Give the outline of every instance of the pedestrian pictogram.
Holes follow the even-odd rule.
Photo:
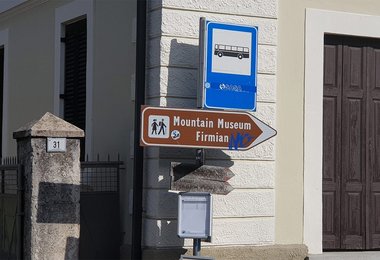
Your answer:
[[[168,116],[156,115],[150,115],[148,120],[149,122],[149,127],[148,136],[151,138],[168,138],[169,136],[170,128],[169,130],[170,123],[169,119],[170,120]]]

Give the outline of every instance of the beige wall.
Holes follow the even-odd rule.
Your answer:
[[[367,14],[380,16],[380,2],[375,0],[359,1],[351,0],[342,2],[338,0],[326,1],[279,0],[278,69],[277,108],[277,127],[278,133],[277,137],[276,166],[276,243],[304,243],[304,229],[303,224],[304,210],[303,191],[304,179],[304,159],[308,155],[304,153],[304,136],[305,108],[304,97],[305,93],[304,80],[305,71],[304,67],[305,51],[305,14],[306,8],[313,8],[361,14]],[[305,201],[305,206],[311,203],[311,201]]]
[[[136,9],[134,1],[96,1],[94,8],[95,13],[94,26],[94,76],[93,110],[94,118],[93,127],[94,131],[93,136],[93,153],[101,152],[104,153],[113,153],[118,150],[125,157],[129,149],[125,148],[129,146],[130,138],[127,128],[130,132],[133,128],[134,103],[131,96],[131,86],[135,71],[135,43],[132,34],[136,32],[132,29],[133,25],[133,21],[136,17]],[[115,108],[120,108],[119,113],[115,114]],[[124,145],[122,151],[120,145],[122,142]]]
[[[91,53],[93,61],[92,82],[91,88],[93,93],[92,106],[94,117],[92,118],[94,131],[92,139],[93,149],[91,156],[101,151],[106,153],[118,150],[125,158],[130,150],[125,147],[129,142],[130,136],[124,129],[132,129],[133,115],[133,101],[131,97],[131,84],[133,84],[135,57],[134,29],[136,14],[136,3],[132,1],[94,1],[93,7],[94,11],[93,39],[89,39],[93,44],[93,53]],[[36,118],[48,110],[53,112],[54,73],[55,59],[55,13],[57,8],[64,6],[75,1],[28,1],[42,3],[35,6],[29,6],[23,12],[18,9],[0,14],[0,31],[8,29],[8,80],[9,92],[7,109],[9,113],[7,132],[10,132],[8,143],[10,155],[14,152],[14,142],[11,137],[12,131],[32,118]],[[115,108],[121,108],[122,114],[117,115],[116,120],[109,114],[114,115]],[[116,138],[108,139],[107,135],[120,136],[120,139]]]
[[[92,111],[93,115],[92,130],[92,157],[96,158],[97,153],[101,153],[104,160],[109,153],[112,159],[116,159],[118,152],[125,165],[126,171],[120,176],[121,186],[121,217],[124,233],[123,244],[131,244],[131,233],[132,215],[129,211],[131,198],[129,197],[133,182],[133,143],[134,113],[134,100],[133,93],[135,73],[136,40],[136,1],[112,1],[96,0],[94,6],[94,31],[93,104]]]
[[[32,12],[15,14],[8,19],[0,23],[0,30],[8,29],[8,42],[9,46],[8,51],[8,82],[4,91],[9,94],[4,97],[8,106],[4,108],[8,113],[16,116],[11,116],[5,115],[5,135],[7,138],[4,142],[4,155],[15,155],[15,142],[12,138],[12,132],[33,118],[37,118],[47,111],[52,111],[53,102],[53,98],[54,56],[54,23],[48,22],[54,19],[54,13],[46,12],[50,5],[43,5],[40,12]],[[34,101],[39,99],[39,103]]]
[[[132,187],[133,151],[132,139],[134,116],[134,103],[133,96],[135,65],[136,1],[72,0],[29,0],[19,6],[0,14],[0,46],[4,38],[7,41],[5,66],[8,72],[6,76],[5,117],[5,129],[6,137],[4,154],[8,156],[16,154],[16,143],[12,136],[13,131],[31,121],[37,119],[47,111],[59,114],[63,113],[59,109],[58,90],[60,85],[61,55],[59,38],[61,31],[61,24],[86,13],[88,25],[87,58],[87,101],[88,105],[87,124],[91,129],[86,129],[87,141],[91,143],[90,148],[87,152],[90,158],[96,158],[97,154],[101,155],[100,160],[106,160],[108,153],[115,160],[120,153],[120,157],[125,163],[126,172],[122,173],[121,178],[122,218],[123,228],[126,232],[125,243],[131,243],[128,230],[131,222],[131,215],[129,211],[129,191]],[[0,11],[2,6],[0,2]]]

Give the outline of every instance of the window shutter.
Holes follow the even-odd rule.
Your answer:
[[[87,54],[86,45],[87,34],[86,29],[86,20],[84,19],[68,25],[66,26],[65,49],[65,73],[64,80],[65,84],[64,91],[64,119],[69,122],[85,130],[86,112],[86,52]]]
[[[85,131],[86,121],[86,64],[87,42],[87,28],[86,18],[73,23],[67,24],[65,28],[65,38],[61,40],[65,43],[64,82],[64,93],[62,97],[64,100],[64,119],[69,122]],[[81,142],[81,158],[84,159],[84,139]]]

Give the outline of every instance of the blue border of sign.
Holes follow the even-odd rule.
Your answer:
[[[256,111],[257,83],[257,60],[258,28],[256,27],[218,23],[206,21],[205,71],[204,92],[204,107],[208,108],[232,110],[241,110]],[[212,72],[212,58],[214,45],[213,40],[213,29],[219,29],[243,32],[248,32],[252,34],[251,46],[250,50],[251,56],[251,75],[246,75],[232,74]]]

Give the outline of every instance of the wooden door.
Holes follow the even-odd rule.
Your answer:
[[[379,144],[380,134],[380,42],[371,39],[334,36],[326,36],[325,40],[324,69],[324,88],[323,149],[323,246],[325,250],[354,249],[375,249],[380,247],[380,148]]]

